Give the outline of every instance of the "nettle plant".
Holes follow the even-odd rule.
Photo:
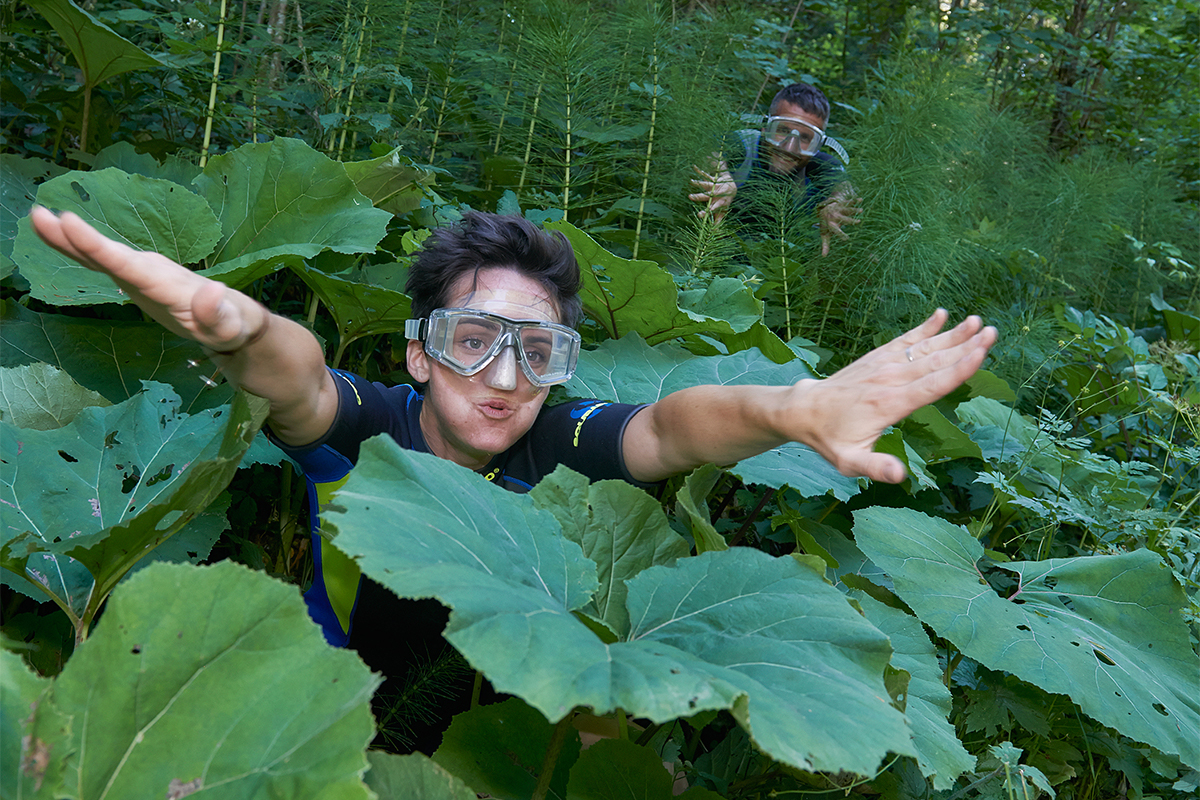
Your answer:
[[[68,262],[37,241],[25,218],[32,202],[77,213],[116,239],[158,251],[247,292],[272,273],[297,275],[326,309],[334,362],[358,339],[401,331],[409,300],[394,287],[407,250],[421,236],[381,207],[420,190],[400,158],[340,164],[295,140],[277,139],[213,158],[203,170],[153,162],[121,147],[100,155],[103,168],[54,174],[44,165],[2,156],[16,234],[4,253],[4,275],[21,301],[5,300],[0,394],[0,565],[5,585],[62,609],[79,645],[57,676],[39,676],[14,651],[1,652],[0,790],[7,797],[182,797],[209,789],[224,796],[353,797],[671,797],[674,769],[694,799],[871,785],[894,796],[1050,793],[1104,760],[1132,786],[1152,780],[1186,791],[1200,770],[1200,710],[1184,573],[1150,549],[1046,558],[979,541],[1023,514],[1057,513],[1066,493],[1082,497],[1098,475],[1126,493],[1143,491],[1154,466],[1130,470],[1047,435],[1047,425],[1011,410],[1012,390],[985,372],[949,398],[914,415],[880,444],[907,460],[912,479],[893,493],[842,477],[805,446],[790,444],[724,469],[741,486],[766,490],[743,529],[759,547],[732,547],[724,510],[709,510],[731,480],[712,464],[674,483],[663,497],[558,470],[526,496],[503,492],[466,469],[374,438],[323,516],[323,532],[368,575],[403,597],[438,599],[452,610],[445,637],[508,700],[459,715],[432,759],[367,751],[375,730],[368,703],[378,681],[353,653],[327,647],[294,586],[228,561],[199,566],[226,525],[227,485],[238,465],[280,458],[254,438],[265,412],[260,401],[199,380],[198,349],[145,322],[82,311],[126,300],[108,280]],[[619,258],[562,220],[583,270],[590,346],[565,394],[641,403],[694,383],[785,383],[812,375],[813,354],[787,346],[762,323],[762,305],[742,282],[728,277],[684,293],[656,263]],[[617,737],[582,750],[571,725],[582,714],[613,717]]]

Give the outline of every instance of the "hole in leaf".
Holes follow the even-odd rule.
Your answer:
[[[1123,695],[1118,691],[1114,691],[1115,696],[1120,697]]]
[[[63,459],[69,463],[75,463],[79,460],[62,450],[59,450],[58,453]]]
[[[1159,713],[1164,716],[1171,716],[1165,706],[1161,703],[1157,702],[1153,704],[1153,708]]]
[[[1026,631],[1027,632],[1031,630],[1028,626],[1022,624],[1017,626],[1017,629],[1022,631]]]
[[[141,653],[142,651],[140,644],[135,644],[131,650],[131,654],[135,654],[136,655]]]
[[[70,185],[79,197],[81,201],[86,202],[90,201],[90,195],[81,184],[73,180]]]
[[[140,470],[134,465],[132,472],[126,474],[122,482],[122,493],[127,494],[131,493],[137,485],[141,478]]]
[[[106,434],[104,446],[106,449],[110,449],[115,446],[122,443],[117,439],[117,433],[115,430]]]
[[[158,483],[169,480],[172,474],[174,467],[173,463],[163,467],[160,471],[146,481],[146,486],[152,486]]]
[[[1081,646],[1080,642],[1074,641],[1070,643],[1072,644],[1072,645],[1077,647]]]
[[[1093,649],[1093,653],[1099,661],[1110,666],[1115,666],[1116,662],[1098,649]]]

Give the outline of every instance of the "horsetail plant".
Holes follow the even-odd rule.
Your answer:
[[[350,116],[356,92],[359,70],[359,66],[362,62],[363,46],[369,16],[370,0],[364,0],[363,8],[358,35],[355,57],[355,68],[352,72],[349,93],[345,105],[344,115],[347,121]],[[342,160],[347,130],[347,126],[343,122],[337,153],[336,160]]]
[[[221,0],[212,78],[206,116],[203,142],[199,164],[201,168],[205,167],[211,143],[212,126],[219,81],[220,68],[227,9],[227,0]]]

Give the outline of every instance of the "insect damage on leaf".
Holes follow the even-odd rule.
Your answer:
[[[171,780],[168,787],[168,791],[166,795],[166,800],[178,800],[199,791],[202,787],[202,778],[198,777],[186,783],[176,778]]]
[[[34,778],[34,792],[40,790],[50,759],[50,746],[41,739],[35,739],[30,736],[23,736],[21,742],[22,759],[21,764],[21,770],[24,775]]]

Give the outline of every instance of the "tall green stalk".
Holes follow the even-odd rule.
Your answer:
[[[646,205],[653,150],[659,91],[658,69],[659,65],[657,43],[652,53],[651,62],[651,83],[652,87],[651,110],[644,166],[635,233],[632,251],[632,258],[637,259],[638,255]]]
[[[521,194],[525,185],[532,149],[539,105],[543,88],[546,71],[543,69],[536,88],[534,98],[532,110],[529,119],[529,127],[526,138],[526,143],[522,167],[517,190],[518,198]]]
[[[524,44],[524,15],[523,10],[518,21],[517,45],[512,58],[504,99],[498,124],[493,149],[493,155],[499,154],[502,132],[505,124],[512,93],[515,87],[515,73],[520,60],[522,48]]]
[[[357,88],[358,72],[357,66],[362,63],[363,44],[369,16],[370,0],[364,0],[364,4],[360,24],[355,55],[355,68],[352,74],[349,92],[345,106],[344,115],[348,119],[350,115]],[[347,126],[343,123],[337,153],[336,160],[342,160],[347,131]]]
[[[206,165],[211,142],[211,135],[218,87],[227,8],[227,0],[221,0],[213,71],[205,123],[204,135],[199,166],[203,169]]]
[[[395,62],[397,70],[401,67],[408,32],[410,23],[410,19],[413,0],[407,0],[404,11],[400,38],[397,48]],[[393,85],[390,90],[386,106],[387,113],[389,118],[391,117],[395,99],[396,87]]]

